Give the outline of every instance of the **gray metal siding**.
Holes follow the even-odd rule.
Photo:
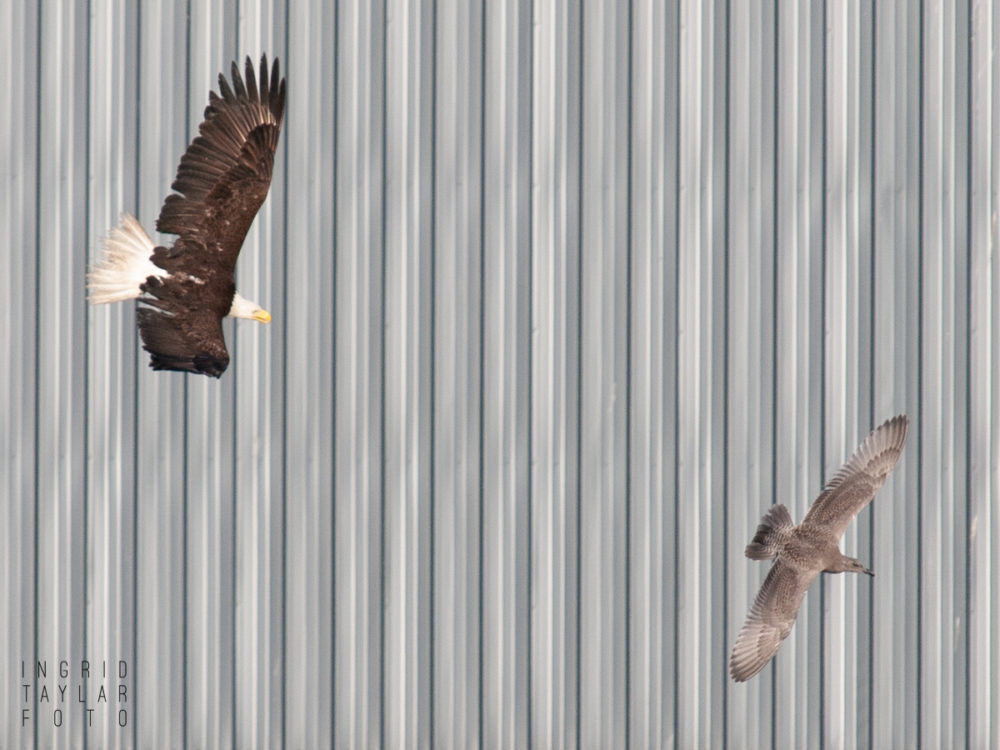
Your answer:
[[[0,747],[406,746],[1000,747],[1000,311],[997,223],[1000,196],[1000,15],[993,2],[619,2],[408,0],[369,2],[78,3],[44,0],[0,10],[3,85],[0,220],[11,242],[0,258],[0,635]],[[273,312],[273,324],[224,323],[233,363],[220,381],[150,371],[136,334],[134,305],[87,306],[83,274],[122,209],[151,228],[220,69],[261,50],[280,58],[290,95],[272,189],[239,257],[238,286]],[[820,487],[874,425],[900,411],[911,415],[911,436],[897,471],[844,537],[843,550],[871,564],[875,580],[829,575],[813,588],[774,664],[745,686],[728,681],[728,653],[767,568],[742,556],[765,508],[784,501],[799,519]],[[117,660],[128,662],[128,727],[94,696],[100,684],[117,691]],[[38,694],[66,681],[87,691],[87,704],[65,703],[62,728]],[[57,680],[59,660],[109,662],[111,678]],[[31,679],[34,662],[47,661],[48,678]]]

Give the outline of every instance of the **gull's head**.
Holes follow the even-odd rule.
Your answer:
[[[874,577],[874,572],[866,567],[866,566],[857,559],[846,556],[842,556],[841,563],[841,571],[837,572],[850,572],[863,573],[868,575]]]
[[[272,319],[270,314],[257,303],[247,299],[237,292],[234,295],[228,317],[252,319],[262,323],[269,323]]]

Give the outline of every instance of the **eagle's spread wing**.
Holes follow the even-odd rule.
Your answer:
[[[818,571],[800,570],[787,564],[779,557],[772,566],[757,595],[733,648],[730,660],[730,674],[735,681],[742,682],[751,678],[761,671],[772,658],[791,630],[806,591],[818,574]]]
[[[285,99],[285,81],[280,79],[278,60],[274,61],[269,77],[266,56],[261,59],[259,88],[249,56],[245,64],[246,86],[234,61],[232,68],[232,89],[223,75],[219,75],[220,96],[212,90],[199,132],[182,157],[172,188],[176,193],[167,197],[157,221],[157,231],[181,236],[170,256],[177,256],[181,246],[193,245],[213,251],[212,258],[232,271],[246,234],[268,191],[282,122]]]
[[[907,437],[908,421],[906,415],[899,415],[887,421],[873,431],[829,482],[812,505],[800,525],[821,527],[833,535],[834,540],[839,540],[849,523],[872,499],[885,482],[898,460]]]
[[[220,322],[229,312],[235,292],[234,265],[245,237],[269,189],[285,104],[285,81],[280,78],[278,60],[274,60],[269,75],[266,57],[261,59],[259,83],[250,59],[245,60],[245,84],[234,62],[232,68],[232,87],[220,73],[220,94],[211,91],[200,132],[183,155],[172,188],[178,192],[167,197],[156,224],[160,232],[180,235],[171,248],[156,247],[151,261],[169,274],[161,278],[150,276],[140,288],[144,294],[138,320],[144,348],[152,354],[153,369],[175,369],[220,376],[229,362]]]

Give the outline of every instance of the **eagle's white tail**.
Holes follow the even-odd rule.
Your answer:
[[[118,226],[112,229],[104,240],[100,259],[90,269],[87,275],[88,298],[91,304],[102,304],[137,298],[141,293],[141,285],[150,275],[167,276],[167,272],[153,264],[150,258],[155,247],[151,239],[137,220],[127,212],[123,212]]]

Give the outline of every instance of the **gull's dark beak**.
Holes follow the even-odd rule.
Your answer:
[[[865,573],[874,578],[875,574],[872,570],[871,570],[867,568],[864,568],[863,571]]]

